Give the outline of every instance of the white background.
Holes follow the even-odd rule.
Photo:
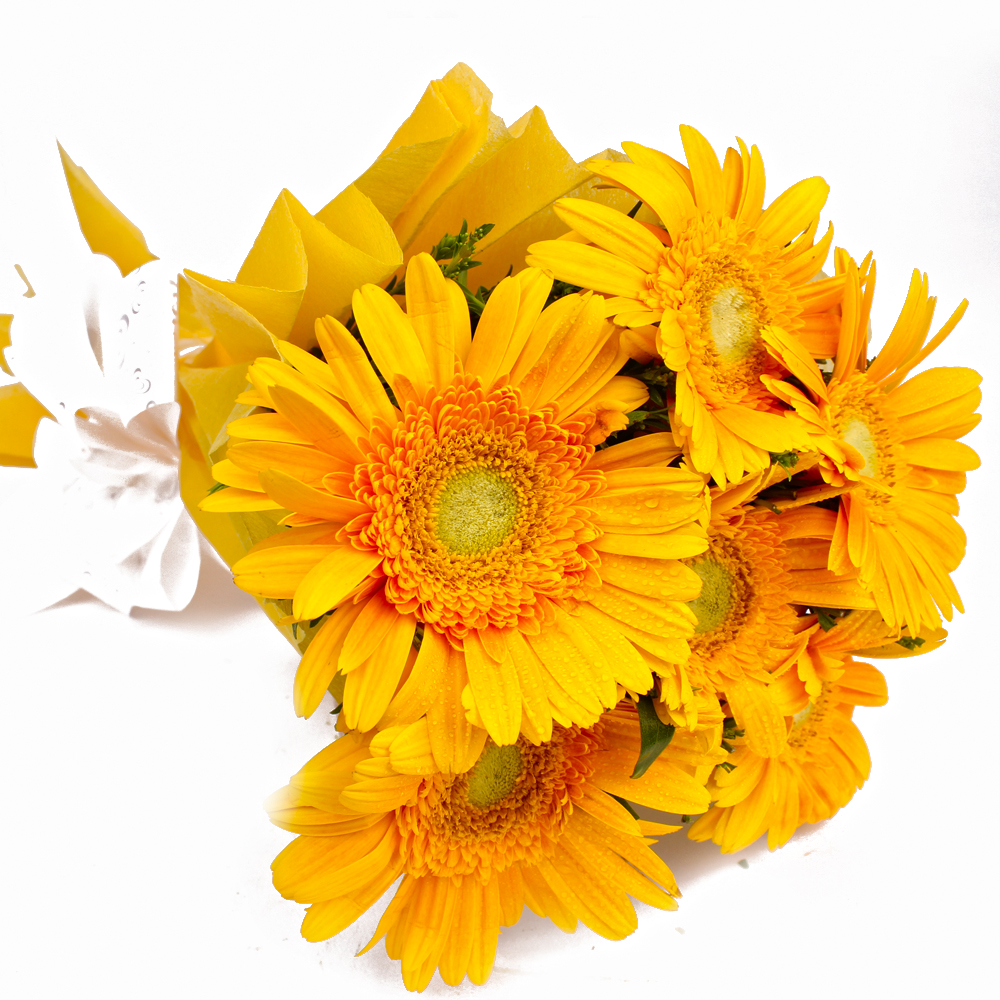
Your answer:
[[[552,988],[595,997],[620,984],[643,995],[961,997],[989,989],[996,930],[996,530],[988,519],[996,490],[999,18],[977,3],[750,4],[444,3],[382,3],[380,17],[347,16],[336,3],[5,4],[0,24],[0,289],[16,261],[30,274],[78,240],[55,147],[56,137],[144,233],[155,254],[220,278],[233,278],[276,194],[285,186],[315,212],[371,162],[432,79],[463,59],[494,90],[494,108],[509,124],[535,103],[577,159],[629,138],[679,154],[678,123],[695,124],[721,150],[737,133],[764,152],[770,198],[801,177],[821,173],[833,187],[826,211],[841,246],[878,255],[875,339],[895,320],[912,266],[928,270],[942,321],[964,295],[973,305],[936,363],[975,365],[987,376],[983,426],[967,439],[987,460],[962,500],[971,550],[956,579],[968,606],[943,651],[888,666],[890,704],[856,715],[875,758],[872,779],[847,810],[771,855],[759,844],[734,857],[674,837],[661,847],[686,893],[676,914],[640,907],[640,930],[625,942],[608,943],[585,929],[570,937],[531,915],[501,937],[494,976],[486,988],[449,990],[435,978],[429,994],[528,996]],[[293,652],[219,566],[207,562],[194,603],[182,614],[137,611],[127,618],[85,597],[7,626],[0,637],[0,744],[3,852],[0,985],[14,998],[139,998],[403,995],[397,967],[379,949],[352,960],[375,923],[374,913],[329,943],[309,945],[297,936],[302,907],[280,899],[269,885],[268,863],[289,837],[268,824],[259,802],[326,742],[332,728],[323,710],[309,723],[294,718],[290,702]]]

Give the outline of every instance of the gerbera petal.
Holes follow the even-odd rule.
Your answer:
[[[515,276],[502,279],[493,291],[480,319],[466,363],[466,368],[470,373],[478,375],[484,385],[491,386],[500,370],[517,321],[520,302],[520,282]],[[522,328],[525,338],[530,330],[530,324]]]
[[[589,468],[599,468],[605,472],[618,468],[625,468],[667,465],[682,453],[674,442],[671,433],[660,432],[636,437],[630,440],[612,445],[597,452],[591,460]]]
[[[539,871],[552,888],[568,906],[577,918],[601,936],[613,940],[619,940],[633,931],[638,924],[634,910],[623,892],[615,887],[603,885],[577,865],[564,849],[556,852],[551,858],[543,859],[537,866]],[[595,904],[600,899],[600,906]]]
[[[496,628],[470,632],[465,641],[465,659],[471,691],[484,726],[498,746],[516,742],[521,724],[521,696],[517,673],[502,634]],[[499,638],[502,645],[502,657],[496,660],[487,651],[482,632],[491,638]]]
[[[469,340],[469,312],[464,296],[456,283],[445,278],[438,263],[427,253],[420,253],[411,258],[407,266],[405,282],[406,312],[426,356],[432,382],[438,385],[446,384],[453,376],[456,356],[466,357],[460,350]]]
[[[310,441],[295,429],[294,425],[279,413],[257,413],[231,422],[225,428],[230,437],[276,441],[304,445],[309,445]]]
[[[385,893],[401,872],[403,863],[401,858],[396,858],[367,885],[350,894],[316,903],[309,907],[302,925],[302,936],[308,941],[316,942],[328,939],[346,928],[371,907]]]
[[[344,466],[327,453],[316,448],[269,441],[240,441],[229,446],[227,455],[235,464],[256,472],[278,469],[304,482],[311,484],[319,482],[326,474],[340,470]]]
[[[669,171],[643,164],[590,160],[586,165],[600,175],[635,193],[643,202],[647,204],[673,238],[686,227],[695,214],[696,210],[694,197],[681,176],[673,168]]]
[[[698,210],[711,212],[718,217],[724,214],[726,206],[725,192],[722,170],[715,152],[701,133],[689,126],[681,125],[680,132],[688,162]]]
[[[951,471],[966,472],[979,468],[981,462],[975,451],[965,443],[942,437],[926,437],[907,441],[905,450],[906,460],[911,464]]]
[[[970,394],[976,390],[982,381],[982,375],[970,368],[941,368],[929,369],[914,376],[893,390],[888,397],[893,412],[900,416],[920,414],[933,408],[963,398],[971,400]]]
[[[293,615],[300,620],[308,620],[318,617],[337,605],[381,562],[382,556],[377,552],[359,550],[350,545],[340,545],[330,549],[326,555],[307,573],[295,591],[293,602]]]
[[[478,934],[482,904],[482,886],[477,878],[464,878],[456,889],[457,901],[451,931],[441,955],[440,964],[441,977],[448,985],[455,986],[459,985],[465,976],[469,965],[475,940]]]
[[[590,544],[597,552],[631,556],[645,556],[661,559],[681,559],[696,555],[705,550],[708,544],[703,531],[677,531],[654,535],[628,534],[619,534],[611,530],[606,530],[602,536]]]
[[[371,882],[389,864],[399,836],[390,815],[365,830],[335,838],[298,837],[277,856],[272,866],[275,888],[284,896],[299,902],[312,903],[351,893]]]
[[[366,508],[356,501],[336,496],[308,485],[295,478],[277,470],[270,470],[259,473],[261,484],[278,507],[288,509],[327,521],[345,523],[365,512]]]
[[[277,502],[261,492],[251,489],[228,488],[209,495],[197,505],[200,509],[209,512],[239,512],[283,509],[284,505]]]
[[[474,933],[473,947],[468,966],[468,974],[471,981],[480,985],[486,982],[493,968],[499,932],[500,912],[499,887],[497,879],[493,878],[481,887],[482,901],[478,909],[478,922],[473,925]]]
[[[345,642],[338,661],[340,670],[346,674],[371,656],[387,638],[401,616],[396,606],[387,601],[383,590],[378,592],[366,603],[357,625]]]
[[[408,660],[417,623],[414,614],[396,614],[388,618],[388,627],[380,644],[367,659],[346,673],[343,708],[344,722],[349,728],[367,731],[375,727],[388,707],[398,687]],[[341,662],[347,649],[347,642],[341,654]],[[351,633],[359,628],[360,618]],[[380,599],[378,594],[372,600]]]
[[[761,154],[755,144],[748,152],[744,140],[737,138],[743,164],[743,187],[739,206],[735,217],[740,221],[750,226],[755,226],[760,217],[765,193],[765,173]]]
[[[662,256],[663,244],[641,224],[624,214],[608,206],[579,199],[559,199],[553,206],[556,213],[565,223],[599,247],[616,255],[646,271],[655,271]]]
[[[639,301],[646,291],[645,273],[637,266],[599,248],[565,241],[545,241],[530,245],[527,263],[570,283],[607,294],[625,296]]]
[[[523,866],[521,870],[526,904],[540,917],[548,917],[564,932],[573,933],[577,926],[577,917],[560,899],[537,866]]]
[[[296,673],[294,685],[294,703],[296,714],[301,717],[310,717],[321,702],[338,669],[338,662],[344,643],[366,605],[362,602],[358,604],[350,604],[338,610],[324,623],[312,638],[301,659]]]
[[[330,545],[306,544],[302,545],[289,545],[253,550],[233,565],[234,581],[239,588],[253,594],[274,598],[291,598],[311,571],[339,547]]]
[[[384,290],[373,285],[366,285],[353,293],[353,312],[366,344],[377,367],[400,400],[421,398],[432,383],[428,361],[413,326],[397,303]]]
[[[366,430],[347,409],[331,397],[321,406],[286,388],[275,385],[270,392],[274,407],[291,422],[303,435],[320,448],[336,458],[354,463],[363,460],[364,456],[356,443],[366,436]]]
[[[576,826],[583,825],[578,818],[575,823],[572,819],[563,840],[564,848],[577,862],[580,867],[601,872],[603,884],[616,886],[629,895],[638,900],[662,909],[672,910],[678,907],[670,895],[639,872],[613,851],[595,845],[586,832],[577,835]]]
[[[316,331],[318,342],[329,365],[337,380],[338,392],[347,402],[360,421],[370,428],[374,418],[379,417],[389,426],[395,425],[398,415],[360,345],[339,321],[331,317],[324,317],[316,321]]]
[[[605,791],[636,803],[665,811],[682,814],[698,814],[707,810],[710,801],[709,794],[703,785],[692,776],[662,757],[657,759],[640,778],[628,777],[634,769],[638,754],[627,750],[612,749],[595,754],[592,781]]]
[[[824,206],[829,193],[829,186],[821,177],[812,177],[798,182],[781,194],[763,213],[756,228],[757,238],[762,241],[783,245],[798,236],[811,222]]]
[[[756,447],[771,452],[780,452],[790,450],[808,450],[808,440],[797,417],[788,413],[782,414],[768,413],[740,408],[727,408],[714,411],[713,417],[735,435]]]

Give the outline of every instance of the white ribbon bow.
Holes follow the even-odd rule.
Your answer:
[[[29,614],[83,589],[125,614],[134,607],[181,611],[190,601],[197,584],[200,556],[197,529],[184,508],[179,491],[179,449],[176,435],[180,409],[174,396],[173,272],[161,262],[149,263],[123,279],[109,259],[88,254],[75,258],[73,274],[24,269],[38,294],[13,306],[12,344],[5,357],[18,379],[57,419],[40,422],[33,452],[38,469],[2,469],[8,492],[0,501],[1,562],[0,573],[0,611]]]

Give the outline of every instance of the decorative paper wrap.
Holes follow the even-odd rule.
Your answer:
[[[21,440],[7,447],[2,464],[37,465],[4,475],[10,492],[0,500],[0,516],[8,526],[0,598],[8,608],[28,614],[83,588],[123,613],[135,606],[176,611],[188,605],[197,583],[200,559],[197,531],[180,499],[176,431],[181,409],[174,399],[175,272],[160,261],[148,261],[123,278],[113,261],[82,248],[70,266],[33,268],[28,276],[34,296],[6,302],[14,314],[5,356],[7,371],[21,381],[5,388],[7,405],[0,412],[9,430],[21,418]],[[29,407],[37,424],[32,448],[31,422],[22,419]]]

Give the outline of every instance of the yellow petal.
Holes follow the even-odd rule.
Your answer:
[[[340,471],[341,464],[327,453],[315,448],[268,441],[241,441],[229,447],[227,454],[234,464],[255,472],[261,472],[276,469],[283,471],[304,482],[313,483],[321,481],[324,476],[332,472]]]
[[[718,218],[725,214],[726,204],[722,170],[717,157],[710,145],[701,133],[688,125],[680,125],[680,131],[690,171],[696,202],[700,210],[710,212]]]
[[[229,422],[226,429],[230,437],[274,441],[308,446],[311,442],[298,431],[287,418],[275,412],[254,414]]]
[[[389,623],[389,627],[379,648],[366,660],[347,674],[344,693],[343,713],[345,726],[367,732],[379,723],[395,694],[409,657],[416,626],[416,616],[396,613]]]
[[[198,505],[201,510],[215,513],[272,510],[284,509],[285,505],[258,491],[230,487],[216,492],[204,498]]]
[[[725,690],[726,696],[737,723],[745,730],[746,745],[757,755],[763,757],[775,757],[786,748],[786,727],[784,718],[764,683],[747,678],[727,683]]]
[[[565,241],[544,241],[530,246],[526,261],[530,266],[537,267],[561,280],[606,294],[624,296],[639,300],[646,292],[645,272],[634,264],[599,248]]]
[[[250,593],[273,598],[291,598],[311,570],[337,547],[326,545],[283,545],[266,548],[257,548],[233,564],[234,581],[237,586]]]
[[[363,504],[316,489],[278,470],[269,470],[259,474],[261,484],[271,498],[278,502],[277,506],[327,521],[345,523],[369,510]]]
[[[509,652],[501,637],[503,657],[499,660],[494,659],[487,652],[479,631],[471,630],[464,643],[465,662],[472,694],[485,728],[494,741],[501,746],[515,743],[520,731],[522,710],[520,689],[517,674]]]
[[[660,241],[642,225],[627,215],[602,204],[575,199],[561,199],[554,204],[556,214],[574,230],[599,247],[626,260],[647,272],[655,273],[663,256],[664,248]]]
[[[300,620],[310,620],[318,617],[333,608],[351,592],[381,561],[379,553],[360,550],[350,545],[340,545],[335,547],[307,573],[295,591],[293,603],[293,615]]]
[[[634,192],[655,214],[673,238],[685,230],[697,213],[694,198],[684,180],[676,170],[669,171],[637,163],[620,163],[592,160],[586,164],[599,174]]]
[[[456,355],[464,359],[471,341],[469,312],[464,295],[456,282],[444,277],[440,267],[428,253],[414,255],[407,266],[405,282],[406,300],[406,312],[426,356],[432,380],[437,385],[446,385],[453,377]]]
[[[316,321],[316,332],[319,344],[338,384],[338,395],[345,399],[352,410],[365,425],[370,427],[374,418],[379,417],[390,426],[395,425],[398,415],[360,345],[341,323],[332,317],[328,316]]]
[[[337,459],[351,463],[358,463],[364,461],[364,455],[356,443],[366,436],[366,430],[345,407],[332,398],[324,399],[322,407],[284,386],[276,385],[269,390],[275,409],[284,416],[314,444]]]
[[[11,344],[11,337],[10,333],[13,319],[13,315],[9,314],[0,314],[0,369],[8,375],[13,376],[13,372],[9,367],[6,361],[4,352]]]
[[[829,193],[829,186],[820,176],[801,180],[781,194],[764,212],[758,224],[756,235],[759,240],[782,247],[805,230],[818,215],[825,203]]]
[[[427,359],[413,326],[394,299],[382,289],[373,285],[367,285],[355,292],[353,300],[354,314],[366,345],[377,367],[394,391],[398,400],[410,399],[418,402],[431,384],[431,375]]]
[[[708,810],[710,798],[706,788],[692,776],[663,757],[658,758],[640,778],[630,778],[638,756],[637,752],[621,749],[610,749],[593,755],[594,770],[591,779],[597,786],[608,792],[633,802],[666,812],[686,814],[698,814]]]
[[[310,717],[323,699],[337,671],[339,655],[359,616],[365,608],[365,602],[358,604],[350,603],[336,611],[314,634],[301,659],[295,677],[293,693],[296,714],[301,717]]]
[[[950,471],[966,472],[979,468],[981,462],[975,451],[965,443],[942,437],[926,437],[906,442],[905,459],[909,464]]]

